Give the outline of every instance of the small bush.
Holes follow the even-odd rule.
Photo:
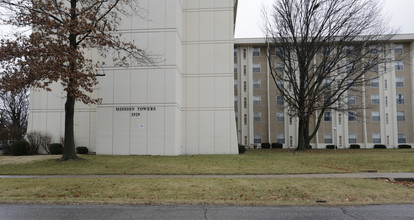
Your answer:
[[[403,144],[397,146],[399,147],[397,148],[402,149],[410,149],[413,147],[411,145]]]
[[[360,145],[356,144],[351,144],[350,147],[350,149],[360,149],[361,148]]]
[[[39,148],[43,148],[47,154],[50,154],[48,147],[51,141],[51,137],[47,135],[45,135],[39,132],[34,131],[27,134],[27,139],[29,143],[29,154],[37,154],[39,150]]]
[[[326,145],[326,149],[335,149],[335,145]]]
[[[4,155],[10,155],[11,153],[11,146],[7,144],[6,144],[2,146],[3,154]]]
[[[374,147],[374,149],[387,149],[387,147],[385,145],[381,144],[375,144]]]
[[[49,145],[49,150],[50,154],[55,155],[63,154],[63,145],[59,143],[54,143]]]
[[[270,147],[270,143],[262,143],[261,146],[261,148],[265,149],[269,149]]]
[[[88,154],[88,152],[89,152],[87,147],[83,146],[79,147],[76,148],[76,153],[79,154]]]
[[[246,150],[246,147],[244,145],[240,145],[240,143],[238,146],[239,154],[244,154]]]
[[[11,154],[12,156],[16,156],[27,155],[28,154],[28,150],[29,146],[28,142],[24,141],[15,141],[11,146]]]
[[[283,144],[279,143],[272,143],[272,148],[277,148],[282,149],[283,148]]]

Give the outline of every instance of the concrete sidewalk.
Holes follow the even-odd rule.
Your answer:
[[[368,179],[378,179],[401,180],[414,181],[414,173],[344,173],[340,174],[291,174],[269,175],[0,175],[0,179],[28,178],[266,178],[271,179],[294,178],[312,178],[316,179],[333,178],[345,178]]]

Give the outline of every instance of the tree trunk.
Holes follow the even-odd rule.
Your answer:
[[[306,129],[306,121],[302,119],[299,119],[298,137],[298,145],[296,149],[297,150],[305,150],[306,134],[305,135]]]
[[[65,128],[64,141],[63,154],[61,160],[65,161],[78,158],[76,154],[75,148],[74,135],[74,114],[75,98],[73,98],[68,92],[67,94],[67,99],[65,105]]]

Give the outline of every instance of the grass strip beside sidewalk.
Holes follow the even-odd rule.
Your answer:
[[[290,174],[313,173],[354,173],[363,170],[378,170],[378,172],[414,172],[414,150],[340,150],[336,151],[330,150],[315,150],[300,152],[272,149],[262,150],[248,150],[244,155],[206,155],[166,157],[156,156],[104,156],[80,155],[82,160],[63,162],[56,162],[57,156],[40,156],[10,157],[0,156],[0,175],[105,175],[144,174],[156,175],[160,174],[179,175],[189,175],[198,174],[202,175],[221,174],[233,174],[237,175],[250,174]]]
[[[326,201],[326,205],[349,205],[403,203],[414,203],[414,189],[409,187],[376,180],[356,179],[254,179],[188,179],[120,178],[59,178],[57,179],[0,179],[1,190],[0,195],[0,201],[4,203],[43,203],[66,204],[201,204],[234,205],[263,205],[267,206],[282,205],[317,205],[317,201]]]

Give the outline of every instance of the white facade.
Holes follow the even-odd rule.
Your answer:
[[[75,117],[75,146],[87,146],[90,151],[98,154],[131,155],[169,155],[192,154],[238,154],[233,98],[233,58],[235,9],[238,1],[232,0],[142,0],[140,5],[148,11],[148,18],[144,20],[137,18],[124,18],[120,30],[124,36],[136,42],[137,46],[159,56],[162,61],[153,66],[143,66],[131,65],[127,68],[107,66],[102,70],[105,76],[99,78],[99,84],[93,96],[103,99],[101,104],[91,106],[77,103]],[[30,107],[29,132],[35,130],[51,135],[56,143],[63,137],[64,121],[64,94],[58,85],[52,92],[32,91]]]

